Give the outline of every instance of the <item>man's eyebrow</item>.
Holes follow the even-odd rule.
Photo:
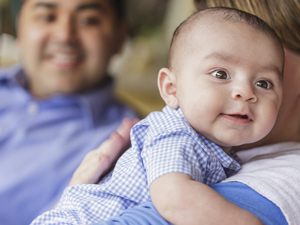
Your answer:
[[[104,7],[102,6],[98,3],[85,3],[87,4],[82,4],[77,7],[77,11],[79,11],[89,9],[93,9],[99,11],[104,11]],[[57,5],[53,3],[43,2],[39,2],[35,4],[34,3],[34,8],[44,7],[46,8],[53,9],[57,8]]]
[[[99,11],[104,11],[104,7],[98,3],[85,3],[87,4],[82,4],[77,7],[77,11],[85,10],[87,9],[91,9]]]
[[[44,7],[47,8],[52,9],[57,8],[57,5],[53,3],[41,2],[37,2],[39,3],[34,4],[34,8]]]

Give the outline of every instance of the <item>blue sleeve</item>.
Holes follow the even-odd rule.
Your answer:
[[[273,203],[261,195],[256,192],[248,186],[244,184],[237,182],[230,182],[226,183],[220,183],[210,186],[228,200],[242,208],[252,213],[258,217],[264,224],[269,225],[288,225],[288,224],[283,214],[279,208]],[[151,202],[148,202],[131,209],[126,210],[119,215],[107,221],[93,225],[141,225],[139,224],[148,225],[154,224],[157,225],[166,225],[170,224],[163,219],[156,210]]]
[[[265,225],[288,225],[288,224],[284,216],[279,207],[269,200],[263,196],[258,193],[248,186],[242,183],[238,182],[228,182],[226,183],[219,183],[211,185],[212,188],[228,200],[240,207],[252,213],[258,217]]]

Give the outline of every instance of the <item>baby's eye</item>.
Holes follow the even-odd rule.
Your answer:
[[[230,77],[228,73],[222,70],[217,70],[219,71],[214,71],[212,74],[213,76],[219,79],[230,79]]]
[[[255,85],[262,88],[267,89],[271,89],[273,86],[273,84],[269,81],[264,80],[260,80],[256,82]]]

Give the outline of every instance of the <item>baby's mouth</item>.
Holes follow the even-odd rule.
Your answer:
[[[247,115],[235,114],[229,114],[229,116],[230,116],[242,119],[248,119],[248,116]]]
[[[250,119],[250,116],[246,114],[229,114],[221,113],[222,116],[228,119],[236,122],[240,122],[245,123],[253,121],[251,117]]]

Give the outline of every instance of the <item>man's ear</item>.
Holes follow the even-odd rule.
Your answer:
[[[125,21],[120,21],[118,25],[118,28],[115,37],[116,39],[114,45],[114,54],[117,54],[121,52],[126,39],[128,34],[128,23]]]
[[[20,15],[22,12],[23,11],[19,11],[19,13],[16,18],[15,26],[16,32],[16,42],[18,53],[20,53],[21,43],[19,35],[20,31]],[[22,10],[22,9],[23,8],[19,9]],[[25,4],[24,2],[23,4]],[[24,7],[23,5],[22,7]]]
[[[176,80],[175,76],[171,70],[167,68],[163,68],[159,71],[158,78],[158,86],[160,94],[162,98],[168,106],[174,109],[178,108],[178,102],[176,90]]]

